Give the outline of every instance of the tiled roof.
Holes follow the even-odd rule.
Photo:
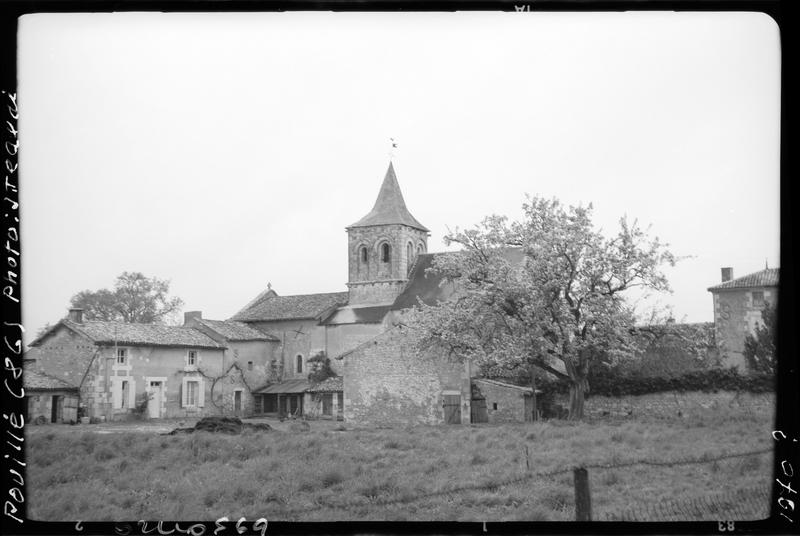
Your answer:
[[[376,201],[371,211],[357,222],[347,227],[349,228],[393,224],[402,224],[426,232],[430,231],[411,215],[407,208],[398,183],[392,163],[390,163]]]
[[[529,386],[522,386],[506,382],[485,378],[473,378],[472,382],[484,383],[490,385],[498,387],[514,389],[523,391],[529,393],[533,392],[533,389]],[[541,393],[542,391],[537,389],[536,392]]]
[[[255,394],[275,394],[298,393],[305,392],[309,386],[309,382],[304,379],[300,379],[296,380],[291,380],[269,385],[253,392]]]
[[[395,300],[390,309],[395,311],[414,307],[418,303],[417,298],[427,305],[432,305],[449,297],[454,291],[453,285],[446,282],[443,276],[428,270],[432,266],[435,257],[453,253],[443,252],[441,253],[429,253],[419,254],[409,275],[409,280],[404,290]],[[521,263],[524,257],[523,252],[520,248],[508,248],[501,251],[503,256],[511,263]]]
[[[226,321],[203,319],[196,319],[197,322],[207,327],[231,341],[260,341],[258,340],[279,341],[278,337],[273,335],[264,333],[242,322],[228,320]]]
[[[321,323],[328,325],[334,325],[362,323],[381,323],[391,306],[383,305],[381,306],[355,307],[344,307],[340,308]]]
[[[78,390],[78,387],[72,385],[67,382],[44,373],[32,367],[25,366],[23,373],[23,385],[26,390]]]
[[[343,380],[341,376],[335,376],[325,379],[324,381],[314,384],[307,388],[305,392],[332,392],[343,391]]]
[[[767,287],[777,287],[779,282],[779,268],[768,268],[758,272],[752,273],[708,288],[709,291],[742,288]]]
[[[198,330],[192,327],[100,321],[88,321],[80,324],[64,319],[60,323],[75,331],[84,335],[97,344],[112,344],[154,346],[186,347],[197,348],[224,348],[225,346],[218,343]]]
[[[281,320],[315,318],[331,308],[346,304],[348,300],[348,292],[339,292],[337,293],[327,293],[289,296],[275,296],[269,295],[253,303],[247,308],[236,314],[231,320],[242,321],[260,321]]]

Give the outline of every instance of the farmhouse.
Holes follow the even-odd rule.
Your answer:
[[[244,414],[251,398],[250,389],[257,379],[252,376],[267,370],[270,351],[277,341],[271,337],[236,322],[204,321],[197,315],[188,319],[199,327],[171,326],[83,320],[81,309],[71,309],[69,317],[60,321],[31,343],[33,351],[28,353],[32,378],[51,378],[58,381],[58,385],[80,395],[80,415],[111,420],[125,418],[137,410],[152,418],[201,416],[225,413]],[[29,390],[29,411],[41,413],[47,409],[35,405],[42,395]],[[74,420],[72,416],[65,413],[57,419],[65,421]],[[56,386],[51,381],[50,390]]]

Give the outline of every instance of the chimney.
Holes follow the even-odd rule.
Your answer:
[[[73,322],[79,324],[83,323],[83,308],[69,308],[68,319]]]
[[[184,314],[184,326],[193,324],[195,319],[202,319],[202,311],[185,311]]]
[[[725,267],[721,268],[721,282],[723,283],[729,281],[733,279],[733,268],[731,267]]]

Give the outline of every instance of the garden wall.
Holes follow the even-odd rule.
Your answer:
[[[669,417],[684,416],[699,410],[729,407],[734,408],[748,408],[761,411],[769,411],[774,408],[775,400],[774,393],[752,393],[741,391],[723,391],[711,392],[693,391],[687,392],[668,391],[641,395],[629,395],[617,397],[601,396],[588,396],[585,403],[585,415],[589,417]],[[555,398],[558,404],[569,407],[569,396],[560,394]]]

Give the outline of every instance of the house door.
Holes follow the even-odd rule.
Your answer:
[[[461,424],[460,398],[461,399],[460,395],[443,395],[444,419],[446,424]]]
[[[52,395],[51,400],[51,423],[58,423],[61,412],[62,397],[58,395]]]
[[[150,418],[161,418],[160,412],[162,400],[162,383],[159,381],[151,381],[150,384],[148,404],[148,414]]]
[[[234,391],[234,415],[240,415],[242,408],[242,391],[236,390],[238,391]]]
[[[327,394],[322,394],[322,414],[325,416],[332,416],[332,412],[333,394],[329,393],[325,393]]]
[[[535,421],[536,419],[534,401],[533,396],[525,394],[524,398],[525,416],[525,421],[528,422]]]
[[[471,423],[488,423],[488,414],[487,409],[486,402],[485,398],[472,398],[471,409]]]

